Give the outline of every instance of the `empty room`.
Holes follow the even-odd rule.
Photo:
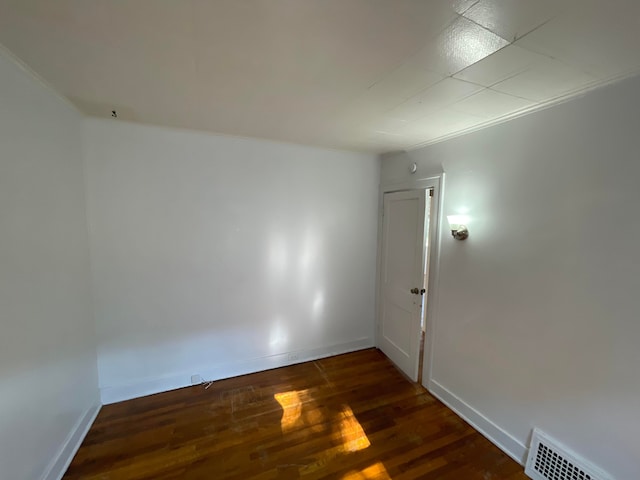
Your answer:
[[[640,1],[621,0],[0,0],[0,480],[336,479],[343,480],[639,480],[640,334],[640,213]]]

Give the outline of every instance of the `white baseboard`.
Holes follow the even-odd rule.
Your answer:
[[[372,338],[361,338],[354,341],[311,349],[294,351],[214,366],[196,366],[188,372],[182,374],[142,379],[134,383],[123,385],[100,387],[101,402],[105,405],[153,394],[185,387],[191,385],[191,375],[196,373],[206,380],[217,380],[271,369],[355,351],[375,346]]]
[[[57,455],[52,459],[42,477],[42,480],[60,480],[63,476],[70,464],[91,426],[95,420],[101,408],[101,403],[96,403],[86,410],[86,411],[74,426],[59,450]]]
[[[433,380],[429,380],[428,390],[437,398],[489,440],[518,463],[524,466],[528,451],[526,446],[482,414],[440,384]]]

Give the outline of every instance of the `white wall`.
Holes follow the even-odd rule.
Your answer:
[[[470,237],[465,243],[451,239],[444,224],[441,251],[438,310],[433,320],[434,347],[432,388],[449,401],[473,416],[472,407],[524,448],[534,425],[539,427],[619,479],[640,478],[637,418],[640,405],[640,329],[638,293],[640,289],[640,186],[639,136],[640,126],[640,78],[635,78],[594,92],[567,103],[500,125],[402,155],[389,155],[382,162],[382,182],[386,184],[410,180],[406,165],[416,160],[420,177],[445,171],[444,215],[468,210]]]
[[[220,378],[273,367],[299,360],[373,345],[377,211],[377,188],[379,181],[379,160],[373,156],[138,125],[106,120],[87,119],[85,132],[90,228],[99,347],[99,376],[104,403],[190,384],[191,374]],[[297,360],[289,357],[288,352],[299,352]]]
[[[0,478],[15,480],[53,479],[60,475],[99,406],[94,325],[91,311],[89,261],[82,162],[82,118],[75,110],[31,77],[0,51]]]

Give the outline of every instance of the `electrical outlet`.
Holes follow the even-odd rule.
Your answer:
[[[292,352],[288,354],[288,361],[295,361],[299,360],[299,353],[295,352]]]
[[[202,377],[198,374],[196,374],[191,376],[191,384],[194,385],[198,385],[202,383],[203,383]]]

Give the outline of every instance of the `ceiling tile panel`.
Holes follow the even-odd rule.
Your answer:
[[[456,111],[487,119],[498,118],[533,106],[535,103],[527,100],[502,93],[490,89],[486,89],[454,104],[451,108]]]
[[[381,117],[376,119],[369,124],[372,130],[376,132],[381,132],[395,134],[399,134],[404,131],[405,131],[409,123],[408,121],[390,117]]]
[[[580,3],[572,2],[576,6],[570,12],[555,19],[518,41],[519,46],[557,59],[602,79],[611,78],[640,69],[640,2],[636,0],[618,0],[607,2],[588,0]]]
[[[454,103],[483,89],[483,87],[475,84],[451,78],[447,78],[417,95],[404,102],[388,112],[388,116],[408,121],[414,121],[418,119],[429,115],[441,109],[446,106]]]
[[[452,75],[477,62],[508,45],[507,41],[477,24],[461,16],[450,25],[432,42],[426,45],[417,55],[417,60],[428,69],[447,76]]]
[[[453,10],[460,15],[462,15],[470,8],[479,2],[481,0],[455,0],[451,3],[453,3]]]
[[[544,61],[546,57],[515,45],[510,45],[461,71],[453,76],[455,78],[479,84],[488,87],[493,85],[508,78],[523,72],[533,65]]]
[[[596,78],[586,73],[555,60],[548,58],[543,61],[535,64],[525,71],[515,76],[496,84],[492,88],[500,92],[537,102],[542,102],[574,92],[594,83]]]
[[[455,132],[467,129],[482,123],[484,119],[473,115],[455,110],[451,108],[446,108],[434,112],[430,115],[412,123],[402,132],[402,135],[414,138],[422,136],[427,140],[433,139],[451,134]]]
[[[558,15],[562,9],[566,6],[565,2],[556,0],[481,0],[465,12],[464,16],[510,42],[512,42],[528,33]]]
[[[407,138],[400,134],[396,134],[387,132],[373,132],[367,136],[367,140],[384,141],[392,144],[395,146],[405,146],[410,142]]]
[[[354,108],[360,108],[378,113],[385,112],[422,91],[436,84],[445,78],[443,75],[432,72],[426,69],[421,65],[414,61],[409,61],[393,71],[388,75],[368,88],[364,94],[355,102]]]

